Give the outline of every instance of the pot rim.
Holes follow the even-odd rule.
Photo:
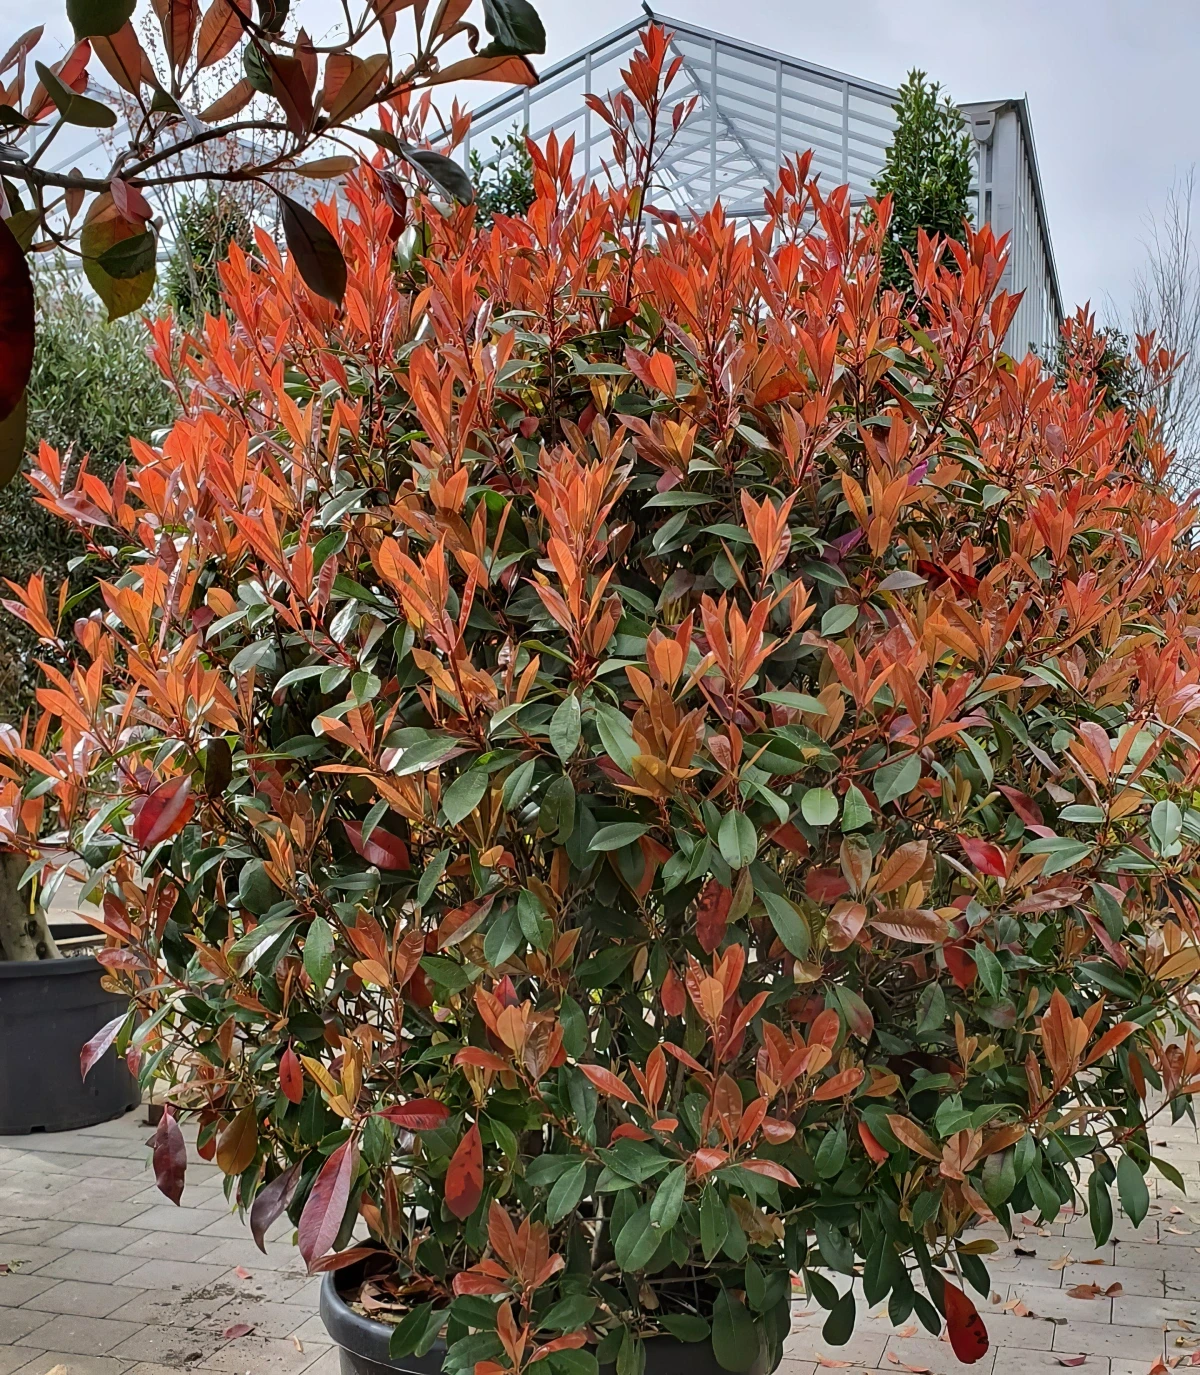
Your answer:
[[[10,961],[0,960],[0,979],[32,978],[45,976],[60,977],[94,971],[102,972],[103,968],[94,955],[79,954],[58,956],[43,960],[21,961]]]

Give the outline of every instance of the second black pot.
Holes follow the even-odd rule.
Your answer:
[[[140,1090],[125,1063],[110,1050],[94,1065],[86,1081],[81,1076],[80,1053],[84,1045],[127,1006],[126,1000],[101,988],[102,966],[89,955],[37,961],[0,962],[0,1135],[81,1128],[119,1116],[140,1103]]]

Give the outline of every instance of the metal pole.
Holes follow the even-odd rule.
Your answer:
[[[710,201],[715,202],[717,195],[717,144],[718,110],[717,59],[717,43],[715,37],[710,42],[711,79],[710,96]]]

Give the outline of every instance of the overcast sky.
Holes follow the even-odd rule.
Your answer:
[[[1200,82],[1200,8],[1191,0],[923,0],[917,5],[888,0],[843,0],[839,3],[803,3],[799,0],[664,0],[661,13],[894,87],[913,65],[925,69],[961,101],[1028,96],[1060,280],[1067,306],[1090,299],[1101,314],[1108,299],[1123,307],[1144,249],[1146,213],[1159,207],[1172,178],[1200,159],[1197,93]],[[575,0],[536,0],[548,32],[547,64],[579,49],[639,12],[634,3],[592,6]]]
[[[662,13],[894,87],[911,67],[920,65],[962,101],[1028,96],[1058,269],[1067,306],[1090,299],[1103,316],[1110,302],[1123,308],[1144,250],[1146,214],[1159,207],[1172,180],[1200,158],[1200,126],[1195,98],[1200,81],[1200,8],[1191,0],[923,0],[918,4],[874,0],[804,3],[799,0],[666,0]],[[627,22],[641,11],[635,0],[590,4],[575,0],[534,0],[545,21],[549,45],[542,69]],[[34,21],[49,22],[42,50],[58,56],[66,36],[63,0],[0,0],[0,47]],[[341,9],[336,0],[293,0],[293,11],[316,32]]]

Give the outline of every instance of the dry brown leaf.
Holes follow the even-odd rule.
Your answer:
[[[304,1347],[302,1342],[297,1335],[293,1334],[292,1339],[293,1344],[296,1350],[300,1354],[304,1354]]]
[[[1048,1268],[1053,1271],[1060,1271],[1065,1269],[1068,1264],[1072,1263],[1072,1255],[1069,1251],[1056,1261],[1049,1264]]]
[[[917,1329],[916,1324],[909,1324],[897,1331],[896,1335],[902,1338],[910,1338],[916,1333]]]
[[[1092,1283],[1078,1284],[1067,1290],[1068,1296],[1082,1300],[1093,1300],[1100,1296],[1103,1291],[1099,1285]]]
[[[837,1360],[826,1357],[818,1353],[817,1360],[818,1364],[825,1368],[848,1368],[852,1363],[847,1361]]]

